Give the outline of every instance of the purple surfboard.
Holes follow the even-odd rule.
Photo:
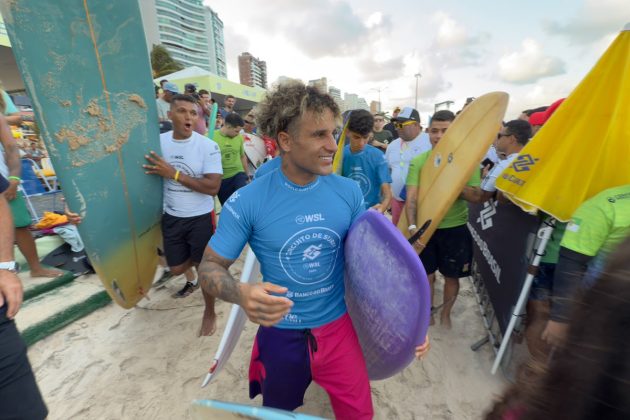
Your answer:
[[[423,343],[428,329],[430,316],[430,290],[425,270],[418,256],[407,240],[393,224],[384,216],[376,211],[370,210],[361,215],[350,228],[345,244],[345,273],[346,303],[361,345],[371,380],[385,379],[394,375],[409,365],[414,358],[415,347]]]

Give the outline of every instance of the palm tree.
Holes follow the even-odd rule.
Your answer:
[[[151,58],[151,65],[153,72],[153,77],[155,78],[175,72],[183,69],[184,67],[179,63],[174,60],[171,56],[168,50],[162,45],[154,45],[150,54]]]

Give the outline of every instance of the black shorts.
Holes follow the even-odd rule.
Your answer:
[[[249,180],[247,176],[244,172],[240,172],[232,177],[222,179],[220,189],[217,195],[222,206],[228,198],[237,190],[241,188],[247,184]]]
[[[180,265],[189,260],[193,263],[200,263],[205,249],[213,233],[212,213],[191,217],[177,217],[164,213],[162,219],[162,227],[164,254],[168,265],[172,267]]]
[[[446,277],[457,278],[469,276],[470,272],[473,254],[472,237],[466,225],[449,228],[437,229],[420,256],[422,262],[427,274],[431,274],[438,270]]]
[[[6,317],[7,305],[3,305],[0,309],[0,418],[15,419],[43,419],[47,417],[48,411],[39,390],[27,356],[26,345],[19,334],[14,322]]]

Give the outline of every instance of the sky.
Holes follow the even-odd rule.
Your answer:
[[[237,55],[246,51],[267,62],[269,84],[284,76],[307,80],[327,77],[328,85],[364,97],[368,102],[381,99],[383,111],[390,111],[396,106],[415,106],[417,80],[418,108],[425,119],[432,112],[436,103],[454,101],[453,111],[458,110],[467,97],[475,97],[491,91],[505,91],[511,95],[506,119],[516,118],[522,110],[550,104],[557,99],[568,95],[595,64],[626,23],[630,23],[630,0],[532,0],[528,1],[452,0],[389,0],[269,0],[265,1],[243,0],[231,2],[204,0],[223,20],[229,79],[238,81]]]

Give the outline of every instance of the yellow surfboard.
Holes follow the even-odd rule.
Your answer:
[[[343,167],[343,154],[346,143],[347,128],[349,121],[349,114],[346,120],[338,142],[338,147],[337,151],[334,156],[333,161],[333,173],[341,176]]]
[[[422,226],[430,220],[430,224],[418,240],[423,249],[441,221],[461,192],[475,170],[479,170],[479,165],[499,130],[508,105],[509,95],[503,92],[492,92],[478,98],[464,109],[450,126],[429,157],[420,174],[416,226]],[[397,227],[409,239],[408,223],[404,209]]]

